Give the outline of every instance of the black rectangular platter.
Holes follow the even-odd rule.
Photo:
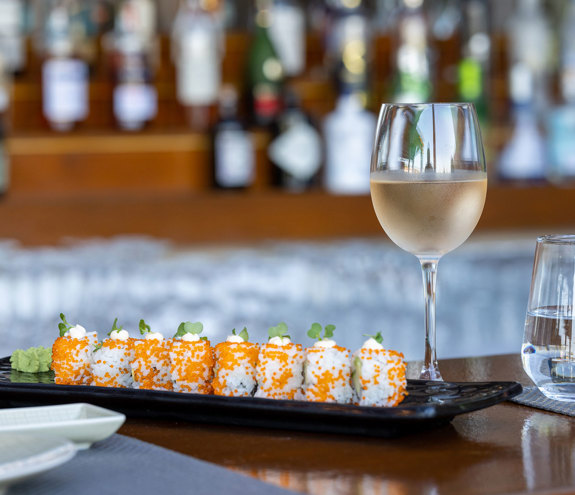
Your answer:
[[[254,398],[250,397],[242,398],[131,389],[108,388],[91,386],[76,386],[54,385],[52,372],[34,374],[17,372],[11,369],[8,357],[0,359],[0,407],[19,407],[80,402],[86,402],[124,413],[129,417],[141,417],[153,419],[167,419],[206,423],[333,433],[391,437],[422,430],[448,423],[457,415],[474,411],[505,401],[521,393],[521,385],[515,382],[477,382],[470,383],[432,382],[420,380],[408,380],[408,396],[398,407],[387,408]]]

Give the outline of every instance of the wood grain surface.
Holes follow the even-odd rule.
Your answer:
[[[275,484],[301,492],[317,495],[428,494],[575,493],[575,471],[572,466],[575,455],[575,421],[569,417],[509,403],[499,405],[455,418],[450,425],[425,432],[394,439],[388,439],[301,433],[171,422],[128,420],[121,433],[234,469]],[[449,360],[440,362],[445,379],[451,381],[516,380],[525,384],[529,382],[521,367],[519,355]],[[414,376],[418,369],[416,365],[410,368]]]

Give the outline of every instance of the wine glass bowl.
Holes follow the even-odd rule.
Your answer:
[[[461,245],[473,231],[481,215],[486,197],[487,177],[481,134],[473,104],[430,103],[426,104],[386,104],[382,106],[378,122],[370,175],[371,198],[377,217],[385,232],[395,244],[418,257],[422,265],[424,282],[426,334],[425,358],[421,378],[433,380],[442,380],[437,363],[435,345],[435,285],[437,264],[442,255]]]

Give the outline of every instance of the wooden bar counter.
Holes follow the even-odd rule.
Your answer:
[[[320,495],[423,494],[476,494],[523,493],[568,494],[575,493],[575,419],[507,402],[476,412],[456,417],[449,425],[425,432],[394,439],[383,439],[196,424],[191,423],[129,420],[119,432],[254,476],[262,480],[301,492]],[[519,355],[448,360],[440,363],[445,380],[452,381],[515,380],[529,385],[529,380],[522,369]],[[412,377],[417,374],[417,364],[408,371]]]

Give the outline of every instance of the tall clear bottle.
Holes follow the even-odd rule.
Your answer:
[[[282,108],[282,102],[285,72],[274,44],[271,39],[269,30],[272,21],[271,0],[255,0],[256,9],[254,34],[248,55],[247,70],[247,97],[252,124],[259,127],[269,128],[272,132]]]
[[[539,0],[519,0],[516,11],[508,25],[509,52],[511,60],[509,78],[509,88],[513,111],[513,130],[511,138],[504,148],[500,156],[498,171],[501,178],[513,180],[541,180],[546,176],[547,158],[546,144],[542,129],[542,117],[549,104],[549,85],[552,55],[552,41],[550,28]]]
[[[182,0],[174,23],[172,36],[173,58],[176,68],[176,86],[178,102],[186,109],[187,122],[190,128],[199,131],[208,131],[216,121],[218,96],[221,84],[221,69],[223,53],[223,36],[221,23],[217,14],[217,3],[199,0]]]
[[[396,78],[394,82],[394,88],[393,101],[400,103],[419,103],[428,101],[432,93],[432,86],[428,24],[423,9],[423,0],[402,0],[396,31],[396,43],[395,58]]]
[[[23,0],[0,0],[0,54],[3,58],[4,62],[5,70],[11,73],[19,73],[24,70],[26,63],[25,22],[25,5]]]
[[[572,138],[575,133],[575,0],[569,0],[566,5],[566,9],[561,26],[560,41],[559,76],[561,102],[550,112],[548,119],[550,163],[548,178],[553,182],[562,184],[575,182],[575,143]]]
[[[269,29],[269,33],[287,77],[293,77],[302,74],[305,68],[306,58],[306,26],[305,13],[299,0],[273,0],[270,6],[271,10],[271,24]]]
[[[120,127],[129,130],[138,130],[157,115],[157,93],[153,83],[153,71],[152,52],[155,39],[154,33],[155,19],[155,5],[152,0],[123,0],[118,7],[114,30],[114,48],[113,67],[115,84],[113,98],[114,115]]]
[[[44,22],[43,37],[44,60],[42,68],[42,95],[43,113],[49,124],[54,130],[67,131],[86,118],[89,110],[88,96],[89,84],[89,73],[88,64],[78,55],[76,47],[82,46],[85,35],[85,30],[77,13],[81,10],[79,4],[76,0],[50,0],[48,11]]]

